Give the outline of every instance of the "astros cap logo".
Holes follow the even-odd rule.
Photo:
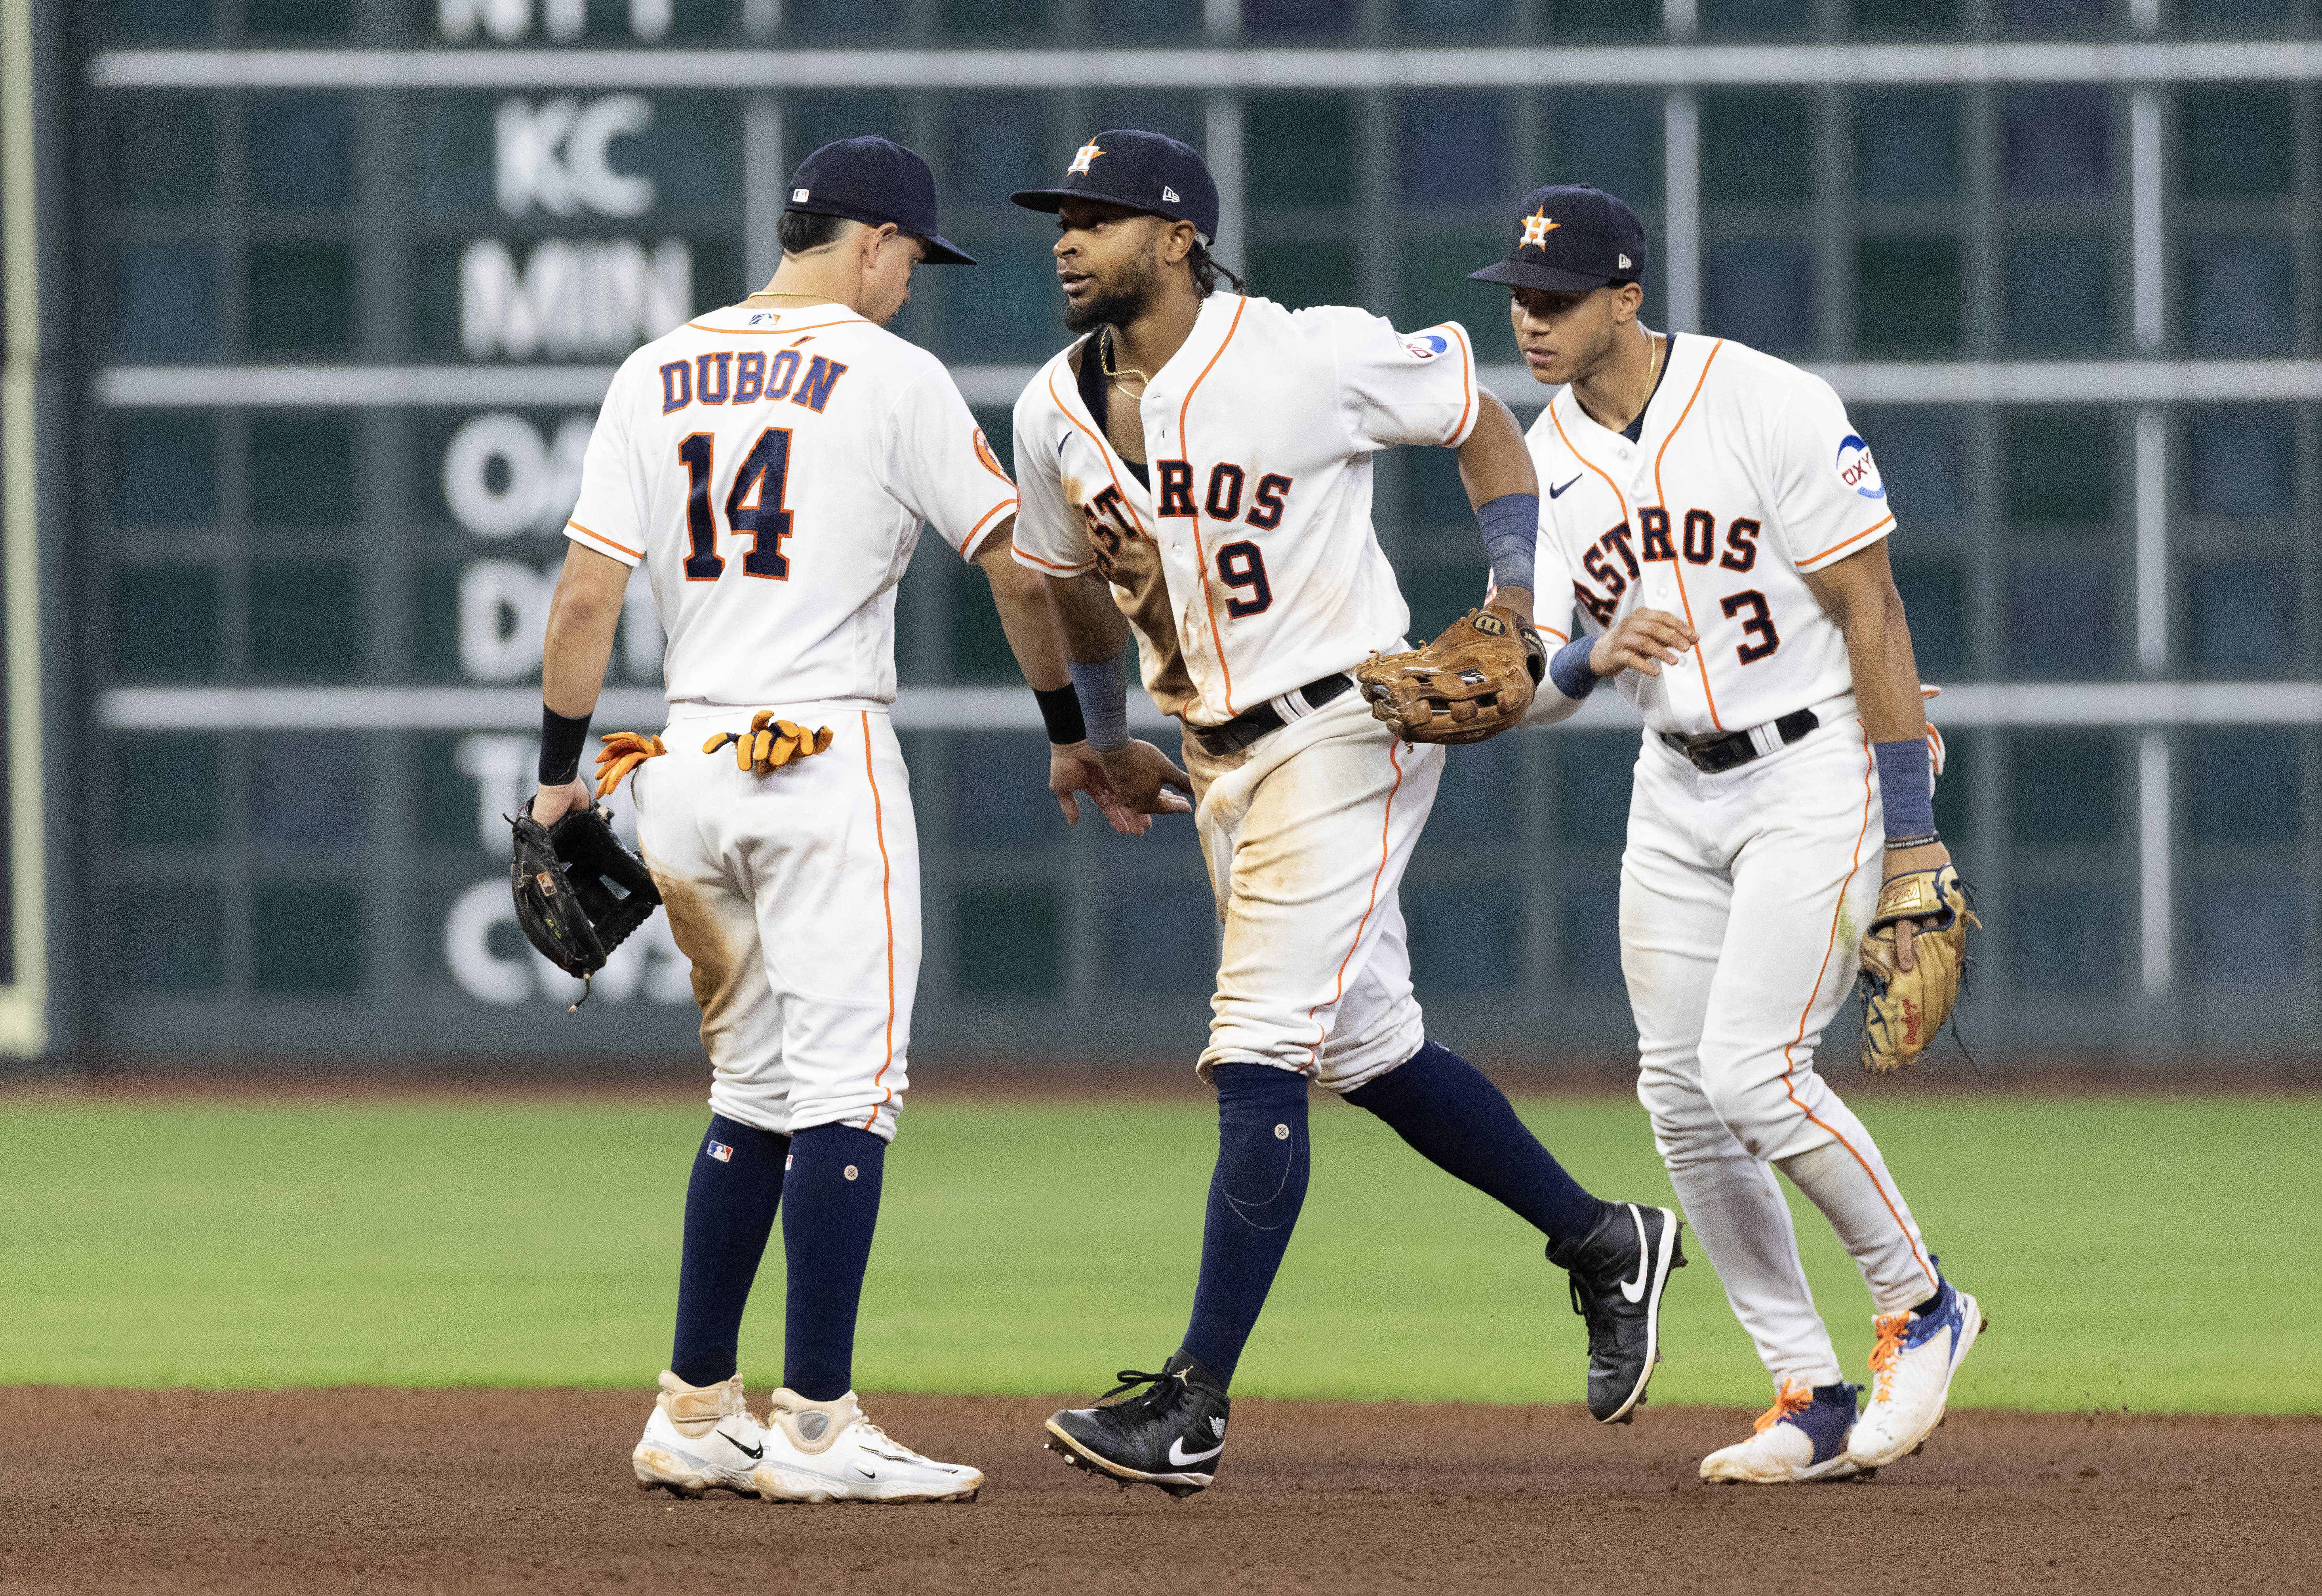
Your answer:
[[[1093,160],[1106,153],[1092,141],[1079,148],[1074,161],[1068,169],[1068,175],[1089,173]]]
[[[1545,236],[1548,232],[1557,229],[1560,224],[1546,218],[1543,207],[1540,207],[1531,216],[1522,218],[1522,233],[1519,247],[1540,247],[1545,250]]]

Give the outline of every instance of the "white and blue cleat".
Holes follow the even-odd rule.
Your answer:
[[[1957,1290],[1945,1279],[1934,1307],[1924,1313],[1909,1311],[1880,1316],[1874,1322],[1878,1338],[1869,1361],[1874,1379],[1870,1397],[1850,1436],[1847,1455],[1858,1470],[1867,1471],[1890,1464],[1917,1451],[1943,1420],[1953,1375],[1986,1325],[1978,1300]]]
[[[1848,1455],[1849,1435],[1858,1421],[1857,1394],[1861,1388],[1845,1384],[1818,1390],[1793,1382],[1784,1382],[1773,1406],[1756,1420],[1755,1433],[1748,1439],[1710,1454],[1700,1465],[1700,1479],[1714,1482],[1780,1484],[1844,1479],[1864,1474]]]

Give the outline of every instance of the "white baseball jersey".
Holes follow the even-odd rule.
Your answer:
[[[926,522],[964,556],[1016,509],[1016,492],[938,359],[841,306],[825,304],[776,310],[733,306],[710,313],[635,351],[615,377],[588,449],[568,537],[626,564],[645,563],[667,641],[663,674],[672,704],[759,705],[831,700],[893,701],[893,591]]]
[[[1102,570],[1138,635],[1146,687],[1161,708],[1194,725],[1218,725],[1265,701],[1403,644],[1410,614],[1371,525],[1372,454],[1397,443],[1458,445],[1478,415],[1475,360],[1466,330],[1449,322],[1407,335],[1358,308],[1330,306],[1292,312],[1268,300],[1216,292],[1204,302],[1187,341],[1150,380],[1139,402],[1149,487],[1111,446],[1078,394],[1068,348],[1047,363],[1016,404],[1015,450],[1024,495],[1014,539],[1019,560],[1056,575]]]
[[[1894,524],[1876,463],[1832,388],[1819,378],[1734,342],[1688,334],[1673,337],[1668,363],[1635,442],[1591,421],[1568,388],[1559,393],[1527,434],[1543,494],[1537,587],[1543,633],[1561,633],[1561,611],[1552,597],[1569,584],[1585,633],[1593,636],[1640,605],[1685,616],[1701,635],[1698,646],[1657,677],[1625,670],[1616,679],[1653,731],[1691,734],[1743,730],[1852,691],[1845,640],[1802,579],[1888,536]]]

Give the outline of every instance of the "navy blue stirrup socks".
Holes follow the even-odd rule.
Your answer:
[[[1503,1203],[1553,1239],[1585,1237],[1596,1222],[1600,1205],[1563,1168],[1518,1117],[1504,1094],[1476,1068],[1439,1044],[1428,1042],[1411,1060],[1386,1074],[1344,1094],[1346,1100],[1377,1116],[1413,1148],[1442,1169]]]
[[[670,1367],[678,1378],[696,1387],[718,1383],[736,1373],[738,1330],[782,1197],[790,1138],[714,1115],[693,1161],[685,1207],[675,1340]]]
[[[886,1143],[874,1134],[841,1124],[827,1124],[800,1131],[792,1135],[782,1218],[788,1270],[784,1385],[811,1401],[827,1402],[852,1390],[852,1357],[859,1300],[878,1215]]]
[[[1220,1151],[1209,1194],[1199,1279],[1184,1349],[1223,1382],[1230,1382],[1279,1268],[1307,1190],[1311,1169],[1306,1080],[1300,1075],[1268,1065],[1235,1062],[1215,1065],[1212,1073],[1220,1107]]]

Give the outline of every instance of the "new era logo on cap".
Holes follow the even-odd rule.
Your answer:
[[[1181,198],[1175,189],[1165,185],[1162,189],[1162,196],[1164,200],[1172,203],[1178,203]]]

